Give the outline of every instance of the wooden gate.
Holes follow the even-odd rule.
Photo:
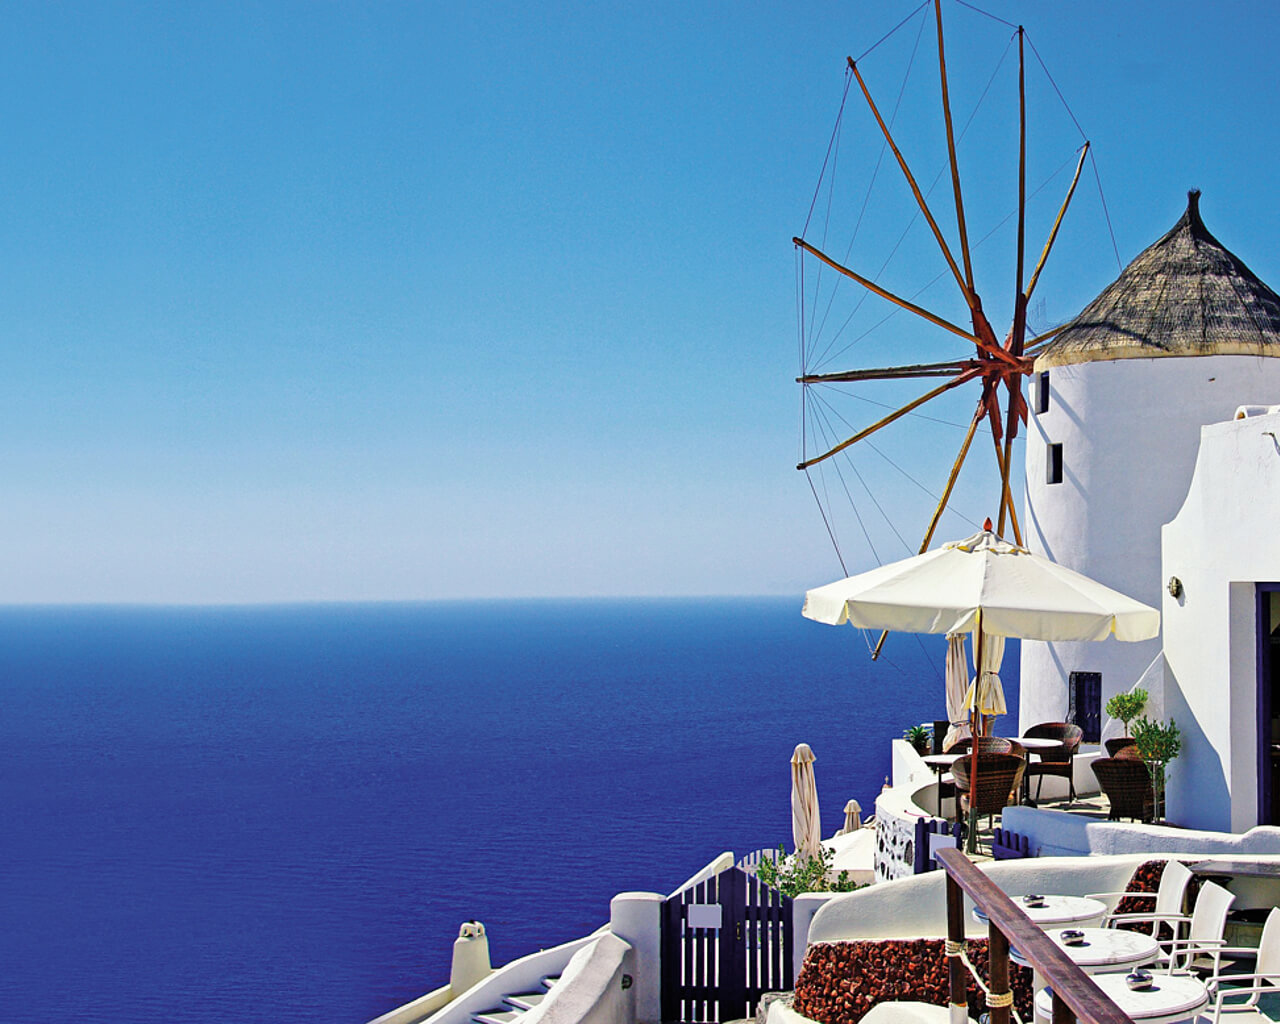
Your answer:
[[[662,1018],[665,1024],[697,1024],[738,1020],[753,1013],[762,993],[793,988],[792,900],[736,866],[679,892],[665,901],[662,916]]]

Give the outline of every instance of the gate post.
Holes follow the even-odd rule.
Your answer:
[[[740,870],[732,869],[719,875],[719,899],[723,912],[723,924],[719,936],[718,993],[719,1011],[718,1020],[722,1022],[744,1018],[746,1014],[746,977],[747,961],[746,938],[746,890],[747,876]]]
[[[623,892],[611,899],[610,931],[633,947],[634,953],[633,982],[635,993],[636,1024],[658,1024],[662,1019],[662,985],[661,918],[663,897],[657,893],[645,892]]]

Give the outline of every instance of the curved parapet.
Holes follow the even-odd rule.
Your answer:
[[[814,915],[808,934],[808,943],[895,938],[938,938],[946,936],[945,872],[934,871],[901,880],[872,886],[827,901]],[[1153,857],[1146,853],[1107,857],[1034,858],[985,864],[980,867],[1007,893],[1044,892],[1065,895],[1082,895],[1093,892],[1122,890],[1138,866]],[[985,926],[978,925],[967,911],[966,919],[974,937],[985,935]]]

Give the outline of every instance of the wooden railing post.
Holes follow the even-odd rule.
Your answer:
[[[947,875],[948,936],[946,946],[948,956],[952,1006],[951,1021],[964,1020],[967,980],[963,973],[968,966],[961,958],[964,948],[964,895],[970,896],[989,922],[990,989],[987,1000],[992,1024],[1009,1024],[1011,1004],[1008,963],[1010,942],[1018,948],[1020,960],[1036,971],[1053,990],[1053,1024],[1073,1024],[1077,1019],[1085,1024],[1134,1024],[1131,1020],[1063,950],[1028,918],[1027,914],[958,849],[939,849],[937,857]]]
[[[968,1001],[967,996],[968,972],[960,957],[965,938],[964,895],[959,883],[948,872],[946,880],[947,924],[947,949],[950,991],[951,1021],[968,1021]]]
[[[1009,1024],[1012,995],[1009,974],[1009,942],[1004,933],[993,923],[989,923],[989,970],[990,984],[987,999],[990,1024]]]

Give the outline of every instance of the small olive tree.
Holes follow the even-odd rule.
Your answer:
[[[1146,690],[1138,688],[1128,692],[1117,693],[1107,701],[1105,708],[1107,715],[1123,722],[1125,730],[1125,736],[1129,737],[1130,723],[1142,713],[1148,699],[1148,694]]]

